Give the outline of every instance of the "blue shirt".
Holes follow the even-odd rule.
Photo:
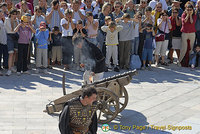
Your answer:
[[[61,27],[60,23],[61,19],[59,14],[58,11],[54,10],[51,18],[50,24],[48,25],[51,30],[54,26],[58,26],[61,31]],[[49,15],[51,11],[51,8],[49,8],[48,10],[47,8],[47,12],[46,15]],[[60,8],[60,10],[63,14],[64,16],[64,9]]]
[[[37,28],[35,35],[36,38],[38,43],[38,47],[36,48],[44,49],[48,49],[48,44],[49,32],[48,28],[46,31],[41,31],[38,29]]]
[[[153,33],[152,32],[148,32],[145,30],[143,31],[144,39],[145,39],[144,42],[144,48],[149,49],[153,49]]]

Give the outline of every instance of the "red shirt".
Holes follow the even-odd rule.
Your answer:
[[[174,31],[176,28],[176,19],[174,19],[171,15],[169,18],[171,22],[172,28],[171,27],[170,31]]]
[[[193,20],[193,23],[190,23],[190,17],[186,23],[184,20],[186,17],[186,13],[183,13],[181,17],[182,23],[182,24],[181,32],[187,33],[191,33],[196,32],[195,25],[197,18],[197,16],[195,15],[192,16]]]

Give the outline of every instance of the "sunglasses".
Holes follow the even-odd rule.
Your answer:
[[[115,6],[115,8],[120,8],[120,6]]]
[[[173,12],[175,14],[179,12]]]
[[[156,7],[159,8],[163,8],[161,7]]]
[[[187,9],[187,11],[192,11],[192,9]]]

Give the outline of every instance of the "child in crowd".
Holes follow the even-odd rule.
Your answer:
[[[76,70],[78,71],[82,70],[80,71],[84,71],[84,67],[80,68],[81,61],[81,57],[82,53],[81,55],[81,49],[77,47],[74,47],[74,54],[75,62]],[[80,20],[78,20],[76,26],[76,27],[73,31],[74,36],[82,35],[80,36],[85,37],[87,36],[87,32],[85,28],[83,28],[83,22]]]
[[[130,21],[130,15],[127,13],[126,12],[123,16],[123,17],[115,19],[116,23],[123,26],[123,31],[122,29],[119,33],[119,63],[120,69],[128,69],[129,71],[129,65],[130,57],[131,47],[132,33],[134,26],[134,22],[132,21]]]
[[[3,65],[4,67],[8,67],[8,57],[7,42],[7,38],[6,31],[3,20],[4,19],[4,15],[2,10],[0,8],[0,36],[1,34],[0,43],[0,76],[4,75],[3,74],[1,71],[2,67],[1,69],[1,61],[3,55]]]
[[[52,30],[53,32],[50,37],[50,39],[52,47],[52,66],[53,64],[54,66],[57,59],[57,64],[60,65],[61,65],[62,52],[61,43],[61,39],[62,35],[59,29],[59,27],[55,26]]]
[[[114,66],[114,71],[118,72],[120,71],[117,65],[118,65],[118,44],[119,44],[118,40],[118,36],[119,30],[120,32],[123,28],[123,26],[119,25],[118,26],[115,22],[111,21],[112,22],[109,22],[108,26],[102,26],[101,28],[103,32],[106,32],[106,61],[105,61],[108,68],[112,68],[110,62],[111,57],[112,57]]]
[[[28,54],[30,51],[30,49],[28,49],[30,42],[32,33],[35,33],[35,31],[33,27],[29,24],[29,20],[27,16],[22,16],[21,18],[21,22],[14,30],[14,31],[19,33],[18,46],[18,54],[17,71],[17,75],[20,75],[22,70],[25,74],[29,74],[27,66],[28,57],[27,59]]]
[[[88,35],[87,36],[87,40],[92,43],[96,45],[97,46],[98,45],[97,42],[97,33],[99,25],[99,23],[97,19],[93,19],[93,13],[89,11],[89,12],[86,13],[87,20],[86,23],[85,29],[87,29]]]
[[[134,20],[138,20],[134,22],[134,25],[132,33],[132,39],[133,37],[132,41],[132,45],[131,54],[134,55],[132,54],[138,55],[139,41],[139,30],[141,27],[141,20],[140,22],[142,15],[141,17],[141,12],[137,12],[134,16]]]
[[[197,44],[199,45],[195,45],[197,46],[195,47],[193,52],[191,53],[190,58],[189,64],[190,64],[192,69],[194,69],[197,64],[198,64],[199,67],[200,65],[200,44]],[[198,60],[197,62],[197,58],[198,56]]]
[[[40,26],[36,31],[36,32],[35,36],[37,40],[36,51],[36,73],[39,73],[40,71],[39,69],[42,67],[44,67],[44,71],[45,75],[47,73],[47,69],[46,69],[48,66],[48,45],[49,31],[50,30],[46,29],[46,23],[41,21]]]
[[[151,68],[152,59],[153,55],[153,39],[155,35],[153,29],[153,25],[151,24],[146,24],[146,27],[141,30],[141,33],[143,33],[144,39],[144,45],[142,55],[143,65],[142,70],[146,69],[146,61],[148,60],[149,65],[148,68],[149,70],[153,70]]]

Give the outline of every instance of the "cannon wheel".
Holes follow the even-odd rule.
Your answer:
[[[118,115],[119,111],[119,99],[115,93],[110,90],[106,88],[100,87],[98,87],[97,90],[98,94],[97,99],[97,114],[98,122],[103,124],[106,123],[110,122]]]
[[[121,95],[119,97],[119,113],[123,111],[127,105],[128,103],[128,93],[125,87],[123,85],[121,88]]]

